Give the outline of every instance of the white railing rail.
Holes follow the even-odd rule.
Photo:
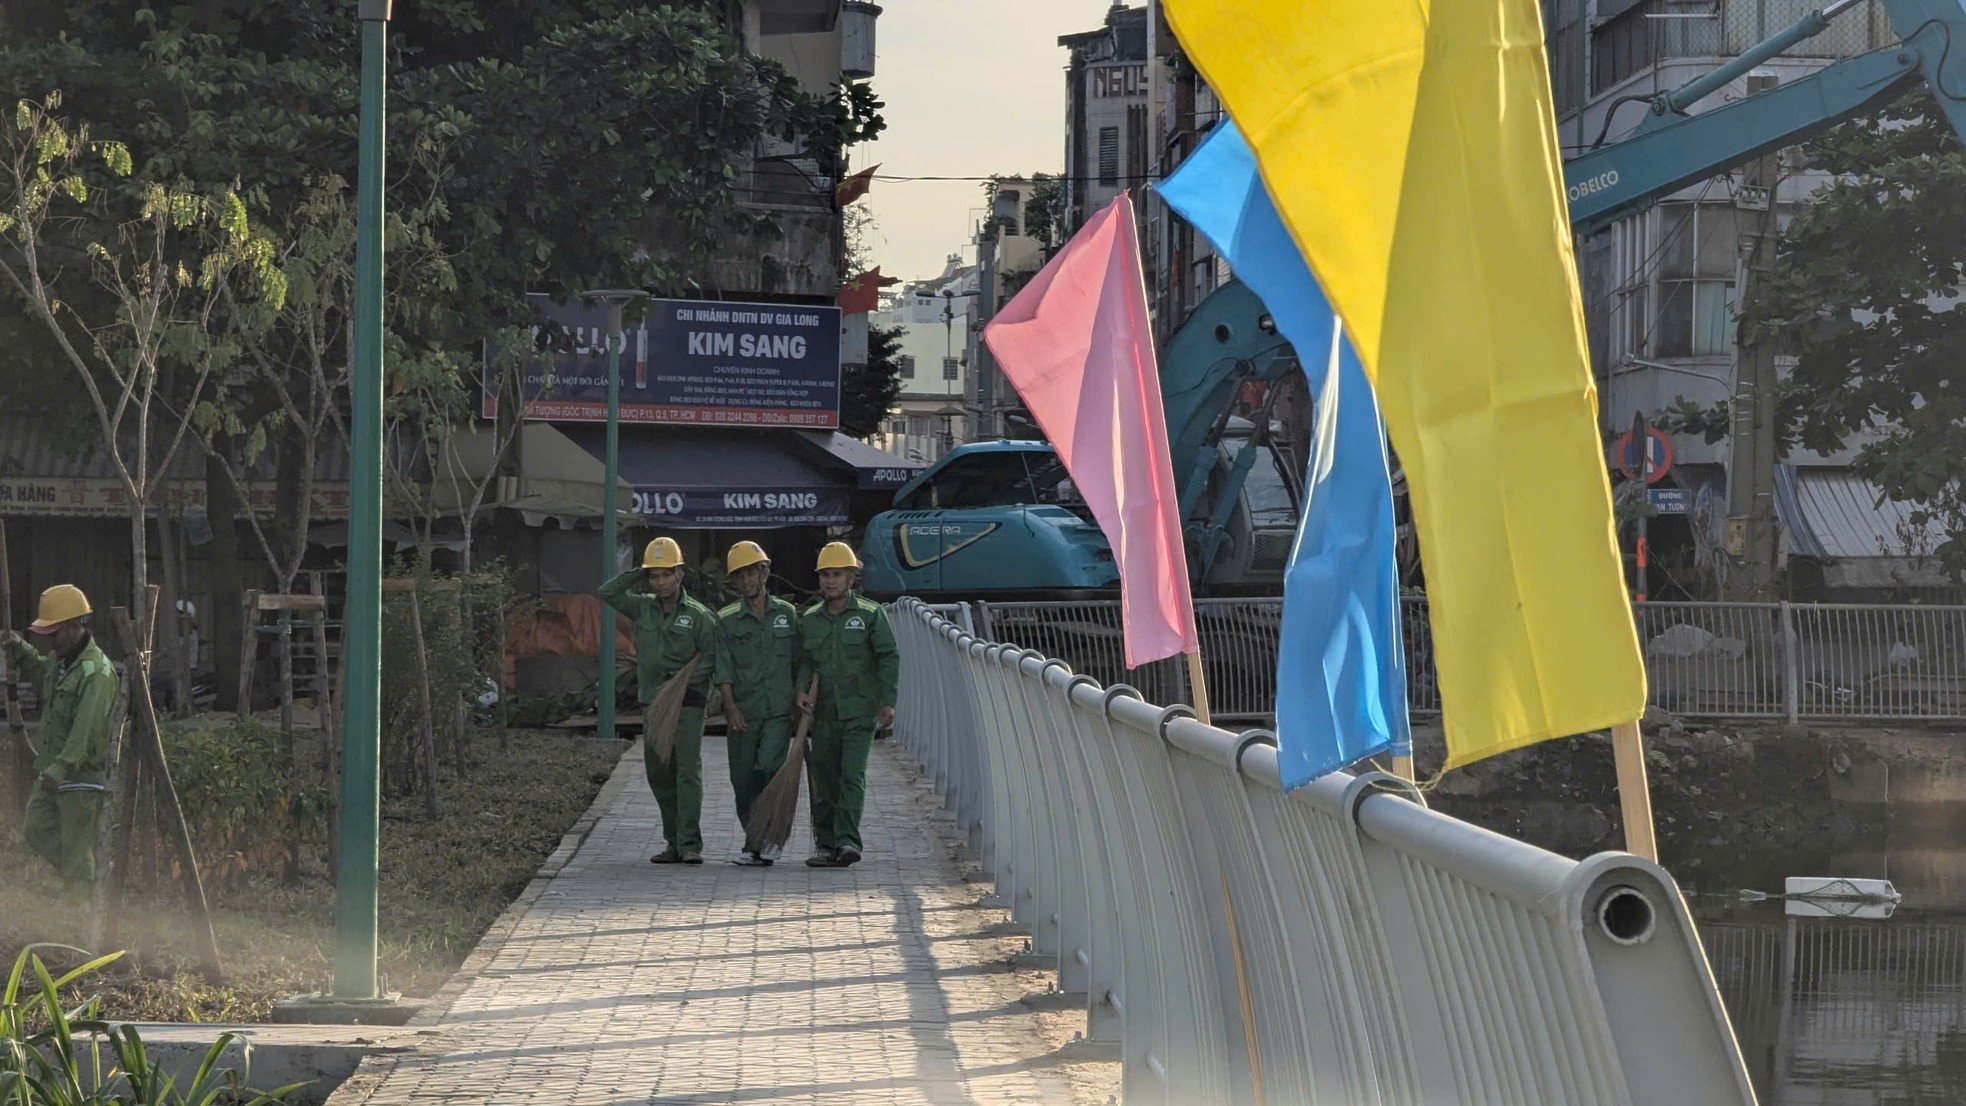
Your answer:
[[[1801,720],[1966,720],[1966,605],[1669,602],[1655,601],[1633,605],[1648,673],[1652,705],[1683,715]],[[993,639],[1017,640],[1107,683],[1125,682],[1158,703],[1186,699],[1184,667],[1172,660],[1127,670],[1120,641],[1118,601],[1109,599],[1072,602],[987,602],[947,605],[973,615],[972,631]],[[1196,604],[1197,624],[1216,717],[1241,722],[1266,722],[1274,709],[1280,598],[1204,598]],[[1426,597],[1409,595],[1402,600],[1402,639],[1407,661],[1409,708],[1422,717],[1440,711]]]
[[[1614,852],[1575,862],[1432,812],[1388,776],[1333,774],[1285,796],[1267,732],[1230,733],[1195,721],[1187,707],[1155,707],[1127,686],[1107,687],[1034,650],[987,640],[919,602],[905,598],[892,607],[904,665],[897,735],[934,781],[1035,952],[1055,964],[1060,991],[1084,996],[1088,1038],[1118,1043],[1126,1103],[1556,1104],[1751,1103],[1754,1097],[1690,917],[1671,878],[1655,864]]]

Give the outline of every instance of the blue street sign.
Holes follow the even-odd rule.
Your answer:
[[[1691,493],[1689,489],[1676,487],[1653,487],[1647,489],[1649,502],[1653,509],[1662,515],[1684,515],[1690,513]]]

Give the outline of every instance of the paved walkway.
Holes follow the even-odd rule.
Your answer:
[[[507,915],[454,983],[455,1000],[414,1051],[368,1061],[333,1102],[413,1106],[437,1103],[758,1103],[895,1104],[1103,1103],[1114,1086],[1110,1065],[1067,1062],[1056,1048],[1084,1023],[1074,1012],[1036,1013],[1019,999],[1044,987],[1048,976],[1008,966],[1022,940],[1005,931],[1002,913],[977,906],[988,885],[964,882],[954,843],[902,751],[882,741],[871,758],[866,857],[851,870],[807,869],[811,840],[802,826],[787,850],[788,862],[757,870],[726,863],[741,838],[730,805],[723,742],[713,737],[704,744],[706,864],[655,868],[646,858],[660,847],[659,819],[636,751],[624,762],[598,805],[607,812],[565,866]]]

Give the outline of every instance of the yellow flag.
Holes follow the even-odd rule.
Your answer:
[[[1644,675],[1616,542],[1587,354],[1537,0],[1164,0],[1176,35],[1249,139],[1275,206],[1343,321],[1370,376],[1409,485],[1430,602],[1450,767],[1534,742],[1637,719],[1645,700]]]

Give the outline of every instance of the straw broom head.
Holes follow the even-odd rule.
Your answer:
[[[808,712],[802,712],[795,732],[789,744],[784,763],[762,790],[753,804],[751,815],[745,826],[747,846],[755,851],[774,846],[782,848],[789,839],[796,817],[801,782],[812,715]],[[816,696],[818,680],[815,674],[807,690],[808,697]]]
[[[690,681],[701,657],[698,653],[673,676],[661,685],[646,709],[644,717],[644,739],[651,743],[658,759],[665,762],[673,756],[677,728],[683,711],[683,701],[689,689]]]

